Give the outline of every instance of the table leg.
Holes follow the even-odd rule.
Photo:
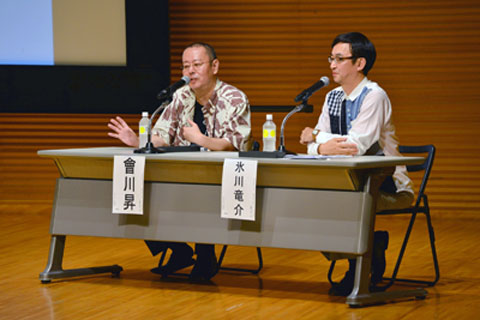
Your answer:
[[[64,270],[62,267],[63,255],[66,237],[65,235],[52,235],[51,239],[48,259],[46,269],[38,276],[42,283],[49,283],[53,279],[55,279],[71,277],[111,272],[113,276],[118,276],[123,269],[122,267],[117,265],[73,269]]]
[[[382,303],[399,298],[403,298],[414,297],[418,299],[424,299],[428,293],[425,289],[420,288],[407,290],[399,290],[384,292],[370,292],[369,288],[370,282],[370,273],[372,257],[374,228],[375,222],[375,211],[376,201],[378,194],[378,190],[382,181],[384,176],[380,175],[376,176],[371,176],[365,181],[364,190],[370,193],[373,199],[372,212],[370,220],[370,230],[368,250],[364,255],[358,257],[356,263],[356,270],[354,283],[354,287],[350,295],[347,297],[346,302],[350,307],[358,307],[375,304]]]

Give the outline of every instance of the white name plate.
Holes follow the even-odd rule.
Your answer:
[[[221,211],[221,218],[256,221],[256,191],[257,169],[257,160],[233,159],[225,159],[223,167],[222,182]]]
[[[145,157],[141,156],[114,156],[113,189],[112,214],[130,214],[143,215],[144,183]]]

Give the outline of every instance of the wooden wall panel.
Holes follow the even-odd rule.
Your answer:
[[[333,37],[341,32],[358,31],[365,33],[376,45],[378,58],[368,78],[379,83],[388,93],[393,104],[396,127],[402,144],[436,144],[437,156],[429,187],[429,194],[434,216],[446,213],[477,214],[480,210],[480,152],[475,140],[480,134],[480,92],[477,88],[480,84],[480,2],[471,0],[449,1],[309,1],[272,0],[266,1],[170,0],[170,30],[172,82],[180,77],[180,57],[184,47],[192,41],[206,41],[214,46],[220,59],[220,77],[243,90],[248,96],[252,105],[294,105],[293,98],[301,91],[325,75],[330,76],[329,66],[326,60]],[[33,199],[49,201],[53,195],[53,179],[57,174],[53,164],[36,156],[37,149],[72,147],[110,146],[118,143],[106,135],[109,115],[80,115],[0,114],[0,143],[3,155],[0,161],[3,178],[0,183],[0,200],[16,200]],[[303,127],[315,125],[327,89],[323,89],[309,100],[315,107],[313,113],[296,114],[287,121],[286,148],[303,153],[306,149],[298,143],[298,137]],[[254,136],[259,141],[265,113],[254,113],[252,119]],[[274,118],[278,128],[285,113],[274,113]],[[126,119],[136,127],[139,115],[129,115]]]
[[[474,0],[448,1],[316,1],[253,1],[228,1],[212,0],[205,2],[190,0],[170,1],[172,80],[179,77],[180,56],[183,49],[189,42],[202,41],[210,43],[215,47],[221,63],[220,78],[243,89],[253,105],[293,105],[293,97],[324,75],[331,76],[326,58],[330,52],[330,43],[337,34],[350,31],[359,31],[367,35],[377,47],[377,60],[368,78],[379,83],[388,93],[393,105],[397,133],[402,144],[434,144],[437,148],[437,156],[429,187],[429,192],[434,213],[450,212],[473,213],[480,210],[480,152],[473,139],[480,134],[480,92],[477,88],[480,84],[480,3]],[[323,89],[309,100],[315,107],[313,114],[298,114],[289,119],[287,125],[287,148],[301,152],[306,149],[298,143],[298,137],[303,127],[315,125],[327,89]],[[260,137],[260,127],[264,120],[264,114],[253,114],[254,133]],[[283,116],[275,113],[274,118],[278,126]]]
[[[33,201],[52,202],[54,194],[55,180],[59,175],[54,163],[51,159],[40,158],[37,154],[37,150],[69,148],[94,147],[121,145],[116,139],[111,138],[107,135],[108,129],[107,124],[112,115],[98,114],[14,114],[0,113],[0,143],[1,149],[0,168],[1,172],[0,187],[0,201]],[[134,129],[138,128],[139,115],[126,115],[126,119]]]

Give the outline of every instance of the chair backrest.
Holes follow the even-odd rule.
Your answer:
[[[406,170],[410,172],[421,171],[425,170],[423,177],[421,185],[419,191],[415,206],[418,206],[421,200],[424,195],[424,193],[427,183],[433,164],[435,153],[435,149],[434,145],[410,146],[404,146],[400,145],[399,148],[399,152],[403,154],[427,154],[425,160],[422,164],[416,165],[408,165]]]

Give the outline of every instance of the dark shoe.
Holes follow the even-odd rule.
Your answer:
[[[218,273],[218,265],[215,253],[212,254],[204,255],[197,255],[197,261],[194,267],[191,272],[190,276],[190,280],[196,281],[201,280],[209,280]]]
[[[387,231],[376,231],[374,234],[374,241],[372,259],[371,284],[374,286],[382,282],[384,273],[386,268],[386,264],[385,253],[386,249],[388,248],[389,236]]]
[[[162,275],[163,277],[167,277],[177,271],[195,264],[195,260],[191,256],[181,255],[173,253],[170,258],[168,262],[165,266],[159,266],[150,270],[153,273]]]
[[[355,273],[355,269],[349,269],[345,274],[344,278],[338,283],[333,284],[331,288],[329,290],[329,295],[336,296],[347,296],[352,292],[354,283]]]

